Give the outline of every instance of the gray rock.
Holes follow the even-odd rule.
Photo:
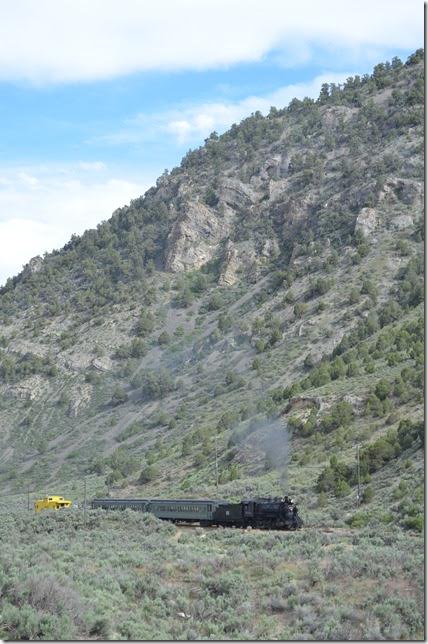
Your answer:
[[[261,253],[262,256],[268,258],[276,257],[279,253],[279,247],[278,243],[276,239],[266,239],[262,246]]]
[[[361,210],[357,217],[355,225],[355,231],[361,231],[365,237],[370,236],[377,229],[378,225],[378,217],[376,211],[372,208],[366,207]]]
[[[354,412],[358,412],[361,411],[364,405],[364,398],[356,396],[357,395],[351,394],[347,394],[343,396],[343,400],[349,403],[352,407]]]
[[[393,218],[391,223],[391,227],[396,230],[401,230],[413,227],[414,223],[413,217],[408,214],[404,214]]]
[[[187,204],[186,211],[177,219],[168,237],[165,267],[167,271],[176,272],[199,268],[212,259],[218,248],[220,241],[226,237],[230,231],[230,226],[228,220],[220,217],[201,202],[191,201]]]
[[[108,356],[104,356],[102,357],[98,357],[93,359],[92,364],[93,367],[98,370],[103,372],[107,372],[111,370],[113,366],[113,364],[111,360]]]
[[[33,401],[40,400],[46,392],[49,386],[45,378],[39,375],[35,375],[24,379],[19,383],[8,389],[8,394],[13,397],[23,400]]]
[[[86,384],[80,384],[72,388],[69,393],[70,397],[70,401],[68,411],[68,415],[71,417],[76,417],[83,409],[87,407],[90,402],[93,388],[92,385],[84,383]]]
[[[257,277],[259,270],[259,263],[257,254],[255,250],[253,242],[247,241],[235,244],[230,241],[227,241],[224,256],[219,278],[219,285],[231,285],[237,282],[244,272],[250,278]]]
[[[40,271],[43,265],[43,258],[40,256],[35,256],[24,266],[23,273],[24,276],[29,276],[36,273]]]

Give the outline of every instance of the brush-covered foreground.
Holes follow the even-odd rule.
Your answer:
[[[311,527],[293,533],[176,527],[151,516],[130,511],[111,513],[88,511],[84,527],[82,510],[36,515],[22,510],[2,514],[0,525],[0,636],[4,639],[181,639],[423,639],[423,539],[416,533],[403,533],[394,526],[368,525],[364,529],[338,528],[328,530]]]

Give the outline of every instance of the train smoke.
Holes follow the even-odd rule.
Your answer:
[[[278,419],[268,424],[266,434],[263,440],[267,463],[278,472],[281,489],[285,495],[288,491],[288,480],[289,450],[289,433],[286,423],[282,419]]]

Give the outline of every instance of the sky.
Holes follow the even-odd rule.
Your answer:
[[[0,27],[0,284],[19,272],[30,257],[62,247],[74,232],[79,234],[111,216],[112,212],[145,192],[165,169],[171,170],[188,150],[199,146],[213,130],[221,133],[256,110],[267,113],[271,106],[285,107],[293,97],[318,96],[322,82],[344,82],[349,75],[370,73],[374,65],[398,55],[403,60],[424,43],[423,0],[298,0],[133,0],[2,0]]]

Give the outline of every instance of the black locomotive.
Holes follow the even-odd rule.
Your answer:
[[[159,518],[177,523],[196,523],[202,526],[249,527],[266,529],[293,530],[302,527],[303,523],[298,514],[298,510],[293,500],[286,496],[271,498],[261,497],[234,503],[222,500],[212,500],[182,499],[178,500],[160,499],[93,499],[91,508],[116,509],[123,510],[128,508],[139,511],[152,513]]]

